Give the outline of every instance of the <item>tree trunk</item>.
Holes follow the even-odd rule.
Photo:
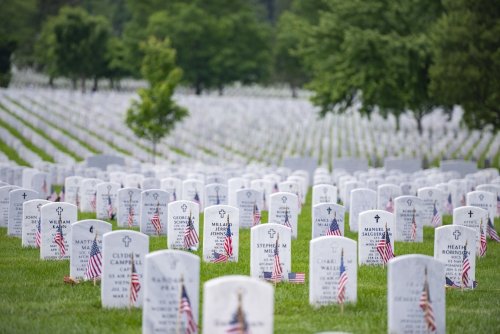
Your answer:
[[[223,85],[219,85],[218,88],[218,92],[219,96],[223,96],[224,92],[224,87]]]
[[[422,120],[425,113],[425,112],[420,110],[414,112],[414,116],[417,123],[417,127],[419,135],[421,136],[423,133],[423,131]]]
[[[292,82],[290,85],[290,86],[292,94],[292,98],[297,98],[298,96],[297,88],[296,85],[295,86]]]
[[[76,78],[72,78],[72,86],[73,90],[77,90],[77,80]]]
[[[96,92],[98,89],[98,78],[96,77],[94,77],[93,82],[92,92]]]
[[[48,83],[50,88],[54,88],[54,78],[53,76],[49,76],[49,81]]]
[[[81,79],[81,92],[84,93],[86,92],[86,79],[87,78],[83,77]]]
[[[195,94],[197,95],[201,95],[202,91],[202,86],[200,82],[196,82],[195,87]]]
[[[400,128],[400,115],[395,115],[396,123],[396,131],[399,132]]]

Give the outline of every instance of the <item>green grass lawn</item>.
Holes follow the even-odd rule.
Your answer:
[[[139,333],[141,329],[141,310],[110,310],[101,308],[100,287],[89,282],[71,286],[63,284],[63,277],[69,274],[69,261],[40,261],[38,249],[22,249],[20,239],[6,236],[6,228],[0,228],[0,333]],[[308,284],[302,285],[281,284],[276,287],[275,294],[275,333],[311,333],[332,330],[360,333],[387,333],[387,276],[385,268],[362,266],[358,272],[358,304],[345,306],[343,315],[337,305],[315,309],[308,305]],[[477,262],[476,279],[480,284],[476,290],[463,292],[456,290],[446,291],[447,333],[500,333],[500,245],[489,241],[487,257]],[[240,230],[240,262],[224,264],[201,263],[201,284],[210,279],[224,275],[239,274],[248,275],[250,271],[250,230]],[[292,270],[308,274],[309,244],[311,233],[310,195],[299,219],[299,239],[292,241]],[[433,228],[424,228],[424,243],[396,243],[396,255],[416,253],[432,255],[434,232]],[[150,237],[150,251],[166,249],[166,237]],[[80,219],[94,218],[94,214],[80,214]],[[355,233],[346,233],[349,238],[358,239]],[[451,224],[451,217],[444,217],[444,223]],[[262,221],[267,221],[267,216],[264,212]],[[117,228],[113,221],[113,229]]]

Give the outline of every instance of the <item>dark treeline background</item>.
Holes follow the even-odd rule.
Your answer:
[[[419,0],[415,1],[373,0],[204,0],[3,0],[0,15],[0,86],[8,86],[13,64],[19,68],[28,67],[47,74],[50,80],[64,76],[83,89],[91,82],[95,90],[99,79],[109,79],[113,87],[124,77],[140,77],[140,66],[143,56],[140,45],[151,36],[161,39],[168,38],[176,53],[176,62],[183,72],[183,83],[199,94],[206,90],[217,90],[222,94],[225,86],[238,82],[242,84],[288,84],[294,96],[297,88],[305,87],[313,92],[313,102],[319,106],[323,115],[328,112],[342,112],[355,103],[361,102],[361,111],[368,116],[374,111],[398,116],[405,112],[412,112],[420,129],[423,116],[438,107],[449,113],[454,105],[461,105],[465,111],[464,120],[469,127],[480,128],[488,126],[498,131],[500,126],[500,2],[487,0]]]

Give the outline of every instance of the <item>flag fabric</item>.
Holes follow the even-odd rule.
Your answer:
[[[494,240],[498,242],[500,242],[500,238],[495,229],[493,225],[492,220],[488,216],[487,229],[488,234],[492,240]]]
[[[411,240],[414,241],[416,240],[417,232],[417,226],[415,216],[415,210],[414,208],[413,215],[411,225]]]
[[[224,242],[224,250],[226,254],[228,259],[233,255],[232,237],[232,233],[230,228],[229,215],[227,217],[227,227]]]
[[[343,304],[345,300],[345,295],[346,287],[348,280],[348,275],[346,269],[344,265],[344,256],[343,249],[341,253],[341,254],[339,278],[337,292],[337,301],[339,304]]]
[[[79,193],[78,189],[77,189],[75,197],[75,203],[78,209],[79,207],[80,209],[80,202]]]
[[[279,235],[278,235],[276,240],[274,252],[272,275],[271,279],[275,282],[277,282],[281,281],[282,275],[282,270],[280,262],[279,249]]]
[[[131,204],[129,208],[128,216],[127,219],[128,223],[128,227],[131,228],[133,226],[134,220],[134,212],[132,204]]]
[[[462,269],[461,275],[462,285],[464,287],[468,287],[469,285],[469,278],[470,264],[467,251],[467,243],[466,241],[464,248],[463,254]]]
[[[199,241],[199,238],[194,226],[191,215],[191,212],[188,219],[187,225],[184,231],[184,247],[185,249],[189,249],[192,247],[197,245]]]
[[[439,227],[437,226],[441,225],[441,216],[440,216],[438,211],[436,207],[436,202],[434,202],[433,209],[433,215],[432,220],[431,222],[434,227]]]
[[[46,199],[53,202],[58,202],[59,200],[58,201],[58,196],[57,192],[53,191],[49,197]]]
[[[200,198],[198,193],[195,189],[195,194],[193,199],[194,201],[195,202],[199,204],[200,204]]]
[[[138,297],[138,293],[141,289],[141,285],[139,280],[139,276],[136,270],[134,259],[132,255],[131,262],[131,274],[130,289],[130,293],[129,300],[131,305],[132,305],[136,302]]]
[[[220,203],[220,198],[219,193],[220,192],[216,191],[216,205],[219,205]]]
[[[334,217],[326,233],[327,236],[342,236],[341,231],[339,227],[338,223],[335,216]]]
[[[58,245],[60,253],[60,255],[62,258],[65,254],[66,248],[65,250],[64,238],[62,228],[62,224],[59,222],[56,232],[55,239],[54,237],[54,242]]]
[[[293,230],[292,226],[289,219],[288,211],[288,207],[286,207],[285,210],[285,216],[284,225],[288,227]]]
[[[500,194],[497,194],[497,213],[500,217]]]
[[[394,205],[392,197],[392,195],[389,199],[389,200],[386,205],[386,211],[393,213],[394,211]]]
[[[214,263],[218,263],[225,262],[228,260],[228,256],[224,254],[219,253],[215,251],[213,251],[213,257],[214,259],[210,262]]]
[[[459,286],[452,281],[452,280],[447,277],[445,277],[445,282],[446,280],[445,286],[448,287],[455,288],[459,288]]]
[[[188,296],[184,284],[182,284],[182,289],[180,305],[179,309],[180,315],[185,314],[186,318],[186,323],[185,334],[192,334],[197,332],[197,325],[193,315],[192,309],[189,297]]]
[[[176,191],[174,187],[173,194],[173,201],[177,201]]]
[[[48,191],[48,187],[46,179],[44,178],[41,189],[44,195],[46,196],[46,195]]]
[[[110,219],[114,219],[115,215],[114,213],[114,209],[112,203],[111,197],[108,193],[108,203],[107,210],[108,218]]]
[[[239,303],[238,308],[230,322],[226,331],[226,334],[248,334],[248,324],[245,319],[245,317],[242,310],[241,303]]]
[[[40,248],[41,246],[41,218],[40,214],[38,215],[37,226],[35,232],[35,244],[37,248]]]
[[[161,232],[161,223],[159,213],[159,207],[157,206],[153,215],[150,221],[153,226],[155,229],[157,234],[159,235]]]
[[[480,257],[482,257],[486,255],[487,247],[487,242],[485,234],[483,228],[482,222],[481,221],[480,228],[480,244],[479,253]]]
[[[63,185],[62,188],[59,194],[59,200],[60,202],[64,202],[65,196],[65,188]]]
[[[288,281],[289,283],[300,284],[304,284],[305,282],[305,273],[291,272],[289,273],[288,274]]]
[[[387,227],[386,225],[384,233],[383,232],[382,237],[376,247],[376,248],[382,259],[384,264],[387,264],[388,261],[394,257],[393,251],[392,250],[392,246],[390,240],[390,238]]]
[[[254,202],[253,209],[253,226],[260,224],[261,220],[261,213],[256,203],[257,202]]]
[[[452,196],[450,192],[449,194],[446,202],[446,207],[448,214],[452,214],[453,212]]]
[[[91,207],[94,212],[96,209],[96,202],[97,192],[95,192],[90,202]]]
[[[462,196],[460,202],[461,206],[465,206],[466,204],[466,199],[465,194],[462,194]]]
[[[273,189],[273,193],[279,192],[278,183],[274,183]]]
[[[429,291],[429,287],[427,279],[427,271],[426,274],[423,290],[420,298],[419,305],[424,313],[424,318],[428,331],[433,332],[436,330],[436,325],[430,295]]]
[[[89,258],[85,272],[85,277],[88,279],[93,279],[97,278],[101,276],[102,268],[102,255],[100,251],[96,240],[97,236],[97,234],[93,241],[91,249]]]

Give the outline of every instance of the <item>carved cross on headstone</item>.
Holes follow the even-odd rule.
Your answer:
[[[171,270],[175,270],[177,265],[178,261],[177,259],[173,258],[170,265]]]
[[[151,196],[153,196],[154,200],[157,200],[159,196],[158,193],[155,193]]]
[[[124,246],[128,248],[130,243],[132,242],[132,240],[129,236],[125,236],[122,240],[122,241],[124,244]]]
[[[327,209],[328,215],[330,215],[332,210],[331,207],[328,207]]]
[[[453,233],[453,234],[455,238],[455,240],[459,240],[459,238],[461,234],[462,233],[458,230],[455,230]]]
[[[377,214],[374,218],[376,221],[377,224],[378,222],[380,218],[381,217]]]
[[[26,199],[27,194],[24,192],[22,196],[24,200],[25,199]]]
[[[59,206],[56,210],[56,211],[59,216],[60,217],[63,211],[63,208]]]
[[[471,210],[468,212],[470,219],[472,217],[473,213]]]
[[[219,212],[220,217],[223,218],[224,218],[224,216],[226,213],[224,209],[221,209]]]
[[[286,196],[282,196],[281,200],[282,200],[283,203],[286,203],[287,201],[287,197]]]
[[[408,206],[411,206],[412,205],[412,201],[413,200],[409,199],[407,201]]]
[[[484,199],[484,195],[482,194],[481,195],[480,193],[479,198],[482,202]]]
[[[187,205],[185,204],[184,203],[181,207],[182,211],[185,213],[187,209]]]
[[[246,194],[247,198],[250,198],[252,193],[249,191],[248,190]]]
[[[274,239],[274,234],[275,236],[276,232],[274,229],[270,229],[268,232],[269,235],[271,239]]]

